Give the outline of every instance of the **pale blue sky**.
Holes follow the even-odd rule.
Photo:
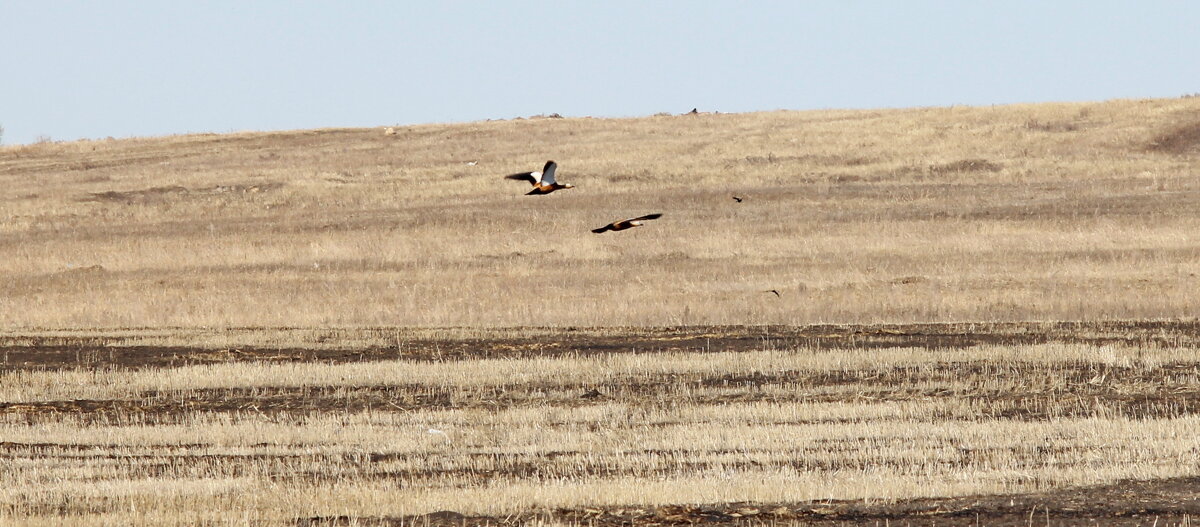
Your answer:
[[[56,140],[217,132],[467,121],[555,113],[571,116],[633,116],[691,110],[734,112],[780,109],[905,107],[1179,96],[1200,91],[1200,1],[1006,1],[646,2],[642,1],[564,2],[36,1],[0,0],[0,124],[3,144],[30,143],[43,136]]]

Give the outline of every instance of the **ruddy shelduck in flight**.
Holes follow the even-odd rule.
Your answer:
[[[548,194],[557,190],[573,188],[575,185],[558,183],[555,179],[555,172],[557,165],[553,160],[547,161],[542,171],[538,171],[514,174],[506,176],[507,179],[526,181],[532,184],[534,188],[526,195]]]

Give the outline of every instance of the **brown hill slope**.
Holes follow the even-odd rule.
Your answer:
[[[635,119],[539,119],[402,127],[390,136],[381,129],[344,129],[53,143],[0,148],[0,319],[10,326],[289,326],[379,324],[422,325],[641,325],[1191,317],[1200,293],[1200,181],[1196,159],[1200,98],[1011,106],[664,116]],[[540,168],[547,158],[559,162],[559,179],[578,187],[544,196],[524,196],[529,187],[501,176]],[[646,227],[597,236],[587,231],[615,220],[653,212],[665,215]]]

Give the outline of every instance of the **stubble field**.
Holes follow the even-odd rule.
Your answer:
[[[0,339],[6,359],[0,381],[0,454],[7,468],[0,477],[0,519],[34,525],[268,524],[273,525],[514,525],[518,524],[657,525],[702,523],[978,525],[1024,525],[1031,517],[1057,524],[1186,525],[1200,510],[1200,359],[1194,352],[1200,329],[1195,323],[1044,324],[646,328],[635,330],[289,330],[126,331],[118,335],[60,332],[9,334]],[[231,349],[225,341],[261,342]]]
[[[412,525],[516,524],[661,525],[693,523],[987,525],[1069,524],[1188,525],[1200,506],[1200,361],[1195,299],[1199,293],[1200,98],[992,107],[657,116],[639,119],[526,119],[452,125],[187,136],[0,147],[0,522],[51,525],[269,524],[290,525]],[[551,157],[572,189],[534,198],[504,174],[537,169]],[[593,235],[589,229],[653,211],[664,217],[631,231]]]

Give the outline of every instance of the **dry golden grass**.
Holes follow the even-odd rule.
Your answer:
[[[1197,134],[1200,98],[892,110],[780,112],[615,119],[543,119],[400,127],[394,136],[377,129],[250,133],[0,147],[0,319],[9,327],[319,326],[372,325],[495,327],[521,325],[578,326],[1148,318],[1193,317],[1200,288]],[[526,188],[501,176],[538,167],[551,157],[560,163],[560,178],[579,187],[546,196],[523,196]],[[648,211],[666,214],[648,227],[597,236],[587,229]]]
[[[338,364],[242,362],[162,368],[104,370],[84,369],[0,373],[0,401],[15,403],[85,399],[141,399],[148,393],[168,394],[172,397],[193,399],[192,391],[243,387],[266,388],[319,386],[328,387],[386,386],[399,385],[466,392],[534,385],[544,395],[550,390],[574,393],[578,387],[628,383],[649,384],[664,377],[697,376],[819,376],[853,370],[873,377],[899,371],[910,381],[905,388],[917,391],[934,388],[964,392],[999,392],[1016,388],[1006,376],[976,378],[970,391],[950,386],[971,379],[922,381],[932,368],[954,369],[983,364],[998,371],[1010,364],[1023,366],[1030,376],[1019,380],[1026,391],[1043,382],[1065,383],[1056,364],[1085,364],[1102,368],[1152,369],[1163,363],[1200,364],[1189,348],[1154,348],[1053,344],[1021,346],[979,346],[966,351],[905,348],[874,350],[715,352],[670,352],[545,358],[472,360],[442,363],[422,361],[379,361]],[[713,392],[745,390],[737,382],[732,386],[704,388]],[[835,386],[838,392],[862,387]],[[783,392],[794,387],[778,386]]]
[[[14,371],[0,377],[0,458],[0,523],[97,525],[227,524],[286,525],[311,517],[394,518],[443,510],[496,517],[567,507],[641,507],[708,503],[795,504],[847,499],[880,502],[930,496],[980,495],[1200,475],[1196,386],[1200,384],[1200,359],[1191,347],[1053,342],[1030,345],[985,345],[958,349],[909,347],[824,349],[770,346],[747,352],[586,353],[494,360],[274,364],[255,362],[167,367]]]
[[[36,525],[291,524],[309,517],[393,518],[445,509],[500,518],[550,509],[746,502],[795,504],[837,499],[876,501],[1013,492],[1200,475],[1197,328],[1040,323],[989,327],[991,340],[970,340],[977,322],[1024,320],[1171,319],[1194,317],[1200,290],[1199,98],[1094,103],[649,117],[641,119],[541,119],[360,130],[326,130],[49,143],[0,150],[0,522]],[[560,162],[560,179],[579,187],[536,198],[502,175],[538,168],[548,158]],[[590,228],[651,211],[666,214],[648,227],[596,236]],[[961,321],[945,327],[855,328],[838,324]],[[754,328],[710,328],[715,350],[698,331],[652,327],[734,323]],[[790,332],[758,324],[836,324]]]

